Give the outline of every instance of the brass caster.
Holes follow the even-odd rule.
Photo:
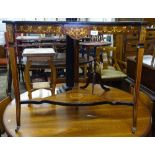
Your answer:
[[[20,126],[17,126],[15,130],[16,134],[19,130],[20,128]]]
[[[134,135],[137,129],[135,128],[137,127],[132,127],[132,132]]]

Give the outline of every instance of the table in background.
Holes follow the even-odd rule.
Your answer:
[[[90,51],[89,52],[90,47],[93,47],[94,49],[94,55],[93,53],[94,61],[94,67],[93,71],[94,70],[92,74],[93,74],[92,76],[90,72],[89,75],[86,85],[81,88],[86,88],[89,84],[91,82],[91,78],[93,78],[92,81],[92,94],[94,91],[94,85],[96,81],[95,82],[96,74],[96,48],[102,46],[110,46],[111,44],[110,42],[102,41],[97,41],[93,42],[80,42],[79,44],[83,46],[86,46],[88,54],[87,52],[87,58],[89,61]],[[105,89],[106,91],[106,88],[101,84],[104,90]],[[92,70],[88,71],[91,72],[91,71]]]
[[[55,53],[53,56],[51,62],[52,60],[53,64],[56,68],[57,70],[61,69],[60,70],[64,69],[62,70],[66,69],[66,54],[64,53]],[[89,66],[94,61],[93,57],[89,56],[89,60],[87,60],[87,56],[85,54],[84,56],[81,54],[79,54],[79,67],[86,67],[86,69],[88,65]],[[21,69],[23,73],[27,60],[27,58],[28,57],[24,56],[26,54],[23,54],[23,58],[21,63],[22,65]],[[81,82],[86,82],[87,71],[84,70],[83,73],[85,75],[81,77],[80,75],[79,80]],[[47,63],[36,62],[34,66],[33,64],[32,67],[33,68],[35,68],[35,65],[42,67],[42,69],[44,65],[46,69]],[[61,82],[65,82],[65,79],[67,78],[63,77],[58,77],[57,81],[58,83]]]

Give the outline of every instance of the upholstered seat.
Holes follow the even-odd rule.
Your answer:
[[[102,70],[101,74],[101,78],[104,79],[111,79],[124,78],[126,77],[126,73],[125,75],[123,72],[115,70],[105,69],[106,70]]]
[[[101,79],[107,80],[105,79],[109,80],[107,79],[112,79],[125,78],[127,75],[121,71],[120,70],[116,70],[115,67],[111,66],[109,66],[105,69],[104,69],[102,64],[98,64],[97,67],[97,74],[98,72],[101,76]]]

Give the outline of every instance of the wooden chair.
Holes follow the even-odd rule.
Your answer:
[[[33,62],[27,62],[26,67],[25,65],[24,75],[24,79],[26,87],[26,88],[28,92],[29,99],[32,99],[32,92],[38,89],[47,89],[51,90],[52,95],[55,95],[56,79],[56,69],[49,61],[48,63],[48,67],[46,67],[47,68],[49,69],[50,67],[51,73],[50,82],[46,81],[48,82],[31,82],[30,71],[36,67],[37,66],[33,65]],[[43,66],[44,70],[46,68],[44,67]],[[39,68],[40,70],[42,67]]]
[[[113,82],[114,81],[121,81],[128,76],[123,72],[118,64],[118,60],[116,58],[116,47],[106,46],[104,47],[97,47],[96,52],[96,62],[97,66],[96,67],[96,71],[102,82],[104,83],[108,82],[108,84]]]

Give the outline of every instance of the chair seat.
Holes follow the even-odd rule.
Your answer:
[[[120,71],[112,69],[103,69],[101,72],[101,79],[114,79],[123,78],[127,77],[127,75]]]

